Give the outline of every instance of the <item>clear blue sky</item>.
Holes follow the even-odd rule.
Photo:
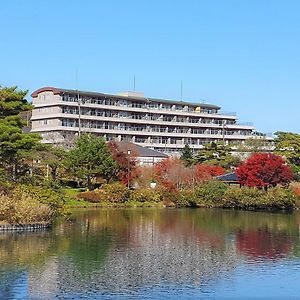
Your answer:
[[[203,101],[219,105],[226,111],[236,111],[241,121],[252,121],[258,130],[263,132],[286,131],[300,132],[299,116],[300,106],[300,1],[250,0],[184,0],[180,1],[174,0],[76,0],[2,0],[0,11],[0,85],[16,85],[31,92],[43,86],[53,86],[113,93],[132,89],[134,73],[136,77],[136,89],[145,93],[146,96],[173,99],[180,99],[180,81],[183,80],[183,99],[193,101]],[[78,84],[76,87],[76,69],[78,69]]]

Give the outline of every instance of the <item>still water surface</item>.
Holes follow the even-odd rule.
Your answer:
[[[290,214],[234,211],[207,209],[180,209],[176,210],[160,209],[103,209],[101,210],[76,210],[70,220],[60,220],[51,230],[44,232],[0,234],[0,299],[145,299],[247,299],[252,298],[271,299],[300,299],[300,244],[299,235],[300,213]]]

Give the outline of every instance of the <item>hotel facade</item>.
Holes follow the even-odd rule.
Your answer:
[[[169,154],[179,152],[187,143],[194,151],[202,148],[204,144],[211,142],[223,142],[231,145],[242,144],[246,139],[257,137],[253,125],[249,123],[239,124],[235,113],[223,113],[218,106],[210,104],[147,98],[141,93],[129,92],[112,95],[95,92],[89,92],[48,87],[42,87],[31,94],[34,107],[31,119],[31,132],[40,133],[44,142],[69,147],[80,133],[87,132],[104,137],[107,141],[111,140],[131,142]]]

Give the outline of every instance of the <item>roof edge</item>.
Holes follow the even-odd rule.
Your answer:
[[[38,94],[46,91],[50,91],[54,93],[56,95],[62,93],[67,92],[91,95],[92,94],[106,97],[123,98],[129,98],[125,96],[114,94],[110,94],[95,92],[82,91],[80,90],[65,89],[53,87],[47,86],[49,87],[43,87],[35,91],[31,94],[31,97],[34,98],[38,97]],[[146,102],[152,101],[155,102],[162,102],[170,104],[174,103],[175,104],[187,105],[203,107],[209,108],[213,108],[218,110],[222,108],[221,107],[213,104],[199,103],[192,102],[188,101],[183,101],[167,99],[161,99],[148,97],[138,98],[140,97],[128,97],[131,98],[140,100],[144,100]]]
[[[32,98],[34,98],[38,97],[38,94],[46,91],[51,91],[55,94],[58,94],[62,92],[62,90],[58,88],[52,87],[43,87],[39,89],[34,91],[31,95]]]

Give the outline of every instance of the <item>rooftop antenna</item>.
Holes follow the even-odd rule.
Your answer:
[[[183,84],[181,79],[181,101],[183,101]]]
[[[134,73],[133,80],[133,89],[135,93],[136,86],[136,82],[135,75]]]

